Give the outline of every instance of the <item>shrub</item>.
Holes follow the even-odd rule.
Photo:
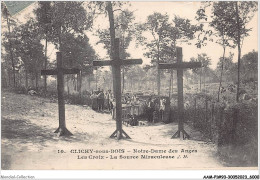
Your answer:
[[[258,148],[258,107],[256,101],[247,101],[236,103],[232,99],[231,95],[221,100],[221,102],[216,102],[214,97],[200,93],[198,94],[192,94],[186,95],[184,101],[189,106],[185,106],[184,115],[184,122],[190,122],[194,128],[198,130],[206,137],[210,138],[213,142],[217,144],[218,154],[227,162],[229,166],[257,166],[257,162],[258,156],[257,152]],[[171,121],[178,121],[177,117],[177,105],[171,107],[171,112],[170,116]]]
[[[65,95],[65,99],[66,103],[73,104],[82,105],[86,105],[91,106],[92,100],[91,102],[90,95],[86,94],[71,94],[69,95]]]

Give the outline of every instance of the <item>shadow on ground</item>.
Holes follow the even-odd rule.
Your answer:
[[[18,120],[3,118],[2,116],[2,124],[1,122],[2,130],[2,136],[3,140],[5,138],[10,140],[9,142],[13,144],[14,145],[13,143],[23,144],[30,143],[39,145],[44,146],[48,146],[44,144],[47,142],[57,142],[61,140],[65,141],[74,142],[80,141],[82,140],[77,137],[83,137],[81,134],[77,133],[70,137],[62,137],[58,138],[56,133],[52,133],[57,129],[42,127],[41,127],[31,123],[27,120],[22,120],[24,119]]]

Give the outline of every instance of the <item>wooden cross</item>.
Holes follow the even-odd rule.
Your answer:
[[[180,137],[180,133],[184,134],[183,135],[183,138],[188,138],[190,137],[186,131],[185,132],[183,123],[184,115],[184,111],[183,92],[183,69],[192,68],[197,68],[201,67],[201,62],[183,62],[182,52],[182,48],[180,47],[178,47],[176,48],[177,52],[177,63],[170,64],[168,63],[159,63],[158,69],[177,69],[177,80],[178,98],[178,130],[171,138]]]
[[[142,59],[130,59],[124,60],[120,59],[119,54],[119,40],[120,39],[116,38],[114,44],[114,58],[116,58],[112,60],[98,61],[93,61],[93,66],[112,66],[114,69],[113,79],[113,83],[115,83],[115,87],[114,91],[116,102],[116,129],[112,134],[110,137],[110,138],[117,137],[117,139],[121,139],[124,134],[126,138],[130,138],[122,128],[122,107],[121,96],[122,98],[121,91],[121,66],[124,65],[138,64],[142,64]]]
[[[62,56],[61,52],[57,52],[56,54],[57,60],[57,67],[56,69],[46,70],[41,70],[41,75],[57,75],[57,82],[58,100],[59,119],[59,126],[55,133],[59,133],[59,136],[65,136],[72,135],[72,133],[66,128],[65,117],[65,112],[64,93],[64,74],[79,74],[81,70],[74,68],[67,69],[63,68]]]

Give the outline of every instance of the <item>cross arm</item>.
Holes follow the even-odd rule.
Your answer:
[[[104,66],[119,65],[127,65],[138,64],[142,64],[142,59],[128,59],[126,60],[111,60],[97,61],[93,61],[93,66]]]
[[[41,75],[57,75],[57,69],[52,69],[50,70],[41,70]]]
[[[159,64],[158,68],[161,69],[185,69],[189,68],[191,69],[196,68],[200,68],[202,66],[201,62],[182,62],[180,63],[172,63],[174,64],[166,63],[159,63]]]
[[[80,71],[80,69],[74,68],[71,68],[67,69],[63,69],[63,73],[66,74],[78,74]]]
[[[62,74],[77,74],[81,71],[79,69],[75,68],[71,68],[65,69],[66,68],[60,70],[64,73]],[[48,70],[41,70],[41,75],[57,75],[58,71],[58,69],[52,69]]]
[[[143,60],[142,62],[142,59],[130,59],[128,60],[122,60],[122,64],[125,65],[139,64],[142,64]]]
[[[93,61],[93,66],[108,66],[112,65],[112,60],[106,60],[102,61]]]

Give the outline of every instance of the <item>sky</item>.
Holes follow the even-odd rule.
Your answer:
[[[193,24],[197,23],[195,19],[196,11],[201,6],[200,2],[169,2],[163,1],[165,2],[131,2],[131,6],[129,9],[133,10],[136,17],[136,22],[145,23],[147,16],[151,15],[154,12],[159,12],[163,14],[167,13],[170,17],[170,19],[173,19],[174,15],[180,16],[181,17],[190,19]],[[215,43],[210,42],[206,44],[208,45],[200,49],[196,48],[193,41],[193,45],[190,45],[177,43],[177,45],[183,48],[183,61],[189,61],[191,57],[197,57],[198,54],[202,53],[206,53],[210,57],[212,61],[211,68],[216,68],[217,63],[222,55],[223,51],[222,47]],[[245,39],[243,43],[242,51],[242,55],[252,51],[253,49],[257,51],[258,49],[258,13],[256,13],[253,19],[248,25],[249,28],[252,28],[252,30],[249,34],[251,35]],[[127,51],[131,54],[131,58],[143,58],[143,64],[149,64],[151,59],[145,58],[143,54],[145,51],[144,47],[135,48],[135,42],[132,42],[129,47]],[[229,52],[234,53],[233,61],[237,63],[237,48],[235,49],[227,49],[226,55],[229,55]],[[99,46],[97,46],[96,50],[101,57],[104,57],[102,48]],[[104,26],[104,17],[97,21],[98,26]],[[98,39],[93,38],[91,42],[94,46],[97,40]]]
[[[200,2],[191,2],[163,1],[159,2],[149,1],[142,2],[131,2],[129,9],[134,11],[135,18],[135,22],[141,23],[145,22],[146,18],[154,12],[159,12],[163,14],[167,13],[171,19],[176,15],[181,17],[190,19],[193,24],[196,24],[195,17],[197,9],[200,7]],[[207,46],[203,47],[200,49],[196,48],[193,41],[190,41],[194,44],[189,45],[182,43],[176,45],[183,48],[183,61],[189,61],[191,57],[197,57],[198,54],[202,53],[206,53],[210,57],[212,61],[211,68],[215,68],[219,59],[222,55],[223,51],[222,47],[213,42],[214,43],[208,43]],[[253,29],[249,34],[250,36],[245,38],[243,43],[242,52],[242,56],[247,53],[252,51],[253,49],[257,51],[258,49],[258,13],[256,13],[254,17],[248,25],[247,27]],[[130,54],[132,58],[143,58],[143,65],[150,63],[150,59],[144,57],[145,48],[139,46],[137,49],[135,46],[135,42],[132,42],[127,50]],[[104,59],[108,58],[106,51],[101,44],[97,45],[98,37],[94,36],[95,32],[86,32],[90,39],[90,43],[96,51],[100,58]],[[99,28],[108,28],[108,17],[101,16],[94,21],[94,29]],[[19,19],[22,23],[26,19],[25,17],[31,16],[31,13],[35,5],[32,5],[20,13],[16,14],[15,17]],[[52,45],[47,45],[49,46],[48,51],[51,59],[55,59],[56,51]],[[235,49],[228,49],[226,55],[230,52],[234,53],[233,61],[236,62],[237,60],[237,48]],[[119,12],[116,11],[115,14]]]

